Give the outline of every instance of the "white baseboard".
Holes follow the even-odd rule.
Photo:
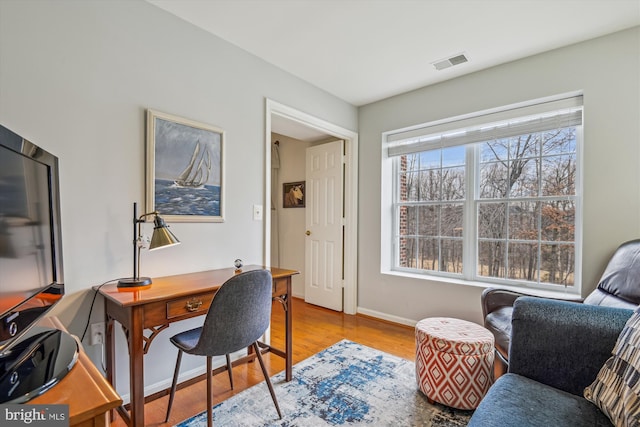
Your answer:
[[[173,377],[173,370],[170,377],[144,387],[144,395],[148,396],[153,394],[171,388]],[[186,371],[181,371],[178,377],[178,383],[184,382],[204,374],[206,373],[206,362],[204,357],[202,357],[203,365]],[[226,358],[223,356],[217,356],[213,358],[213,368],[215,368],[226,365]],[[247,354],[246,350],[240,350],[240,351],[232,354],[231,357],[232,361]],[[124,404],[130,403],[130,393],[125,394],[120,394]]]
[[[358,306],[357,313],[361,314],[375,318],[391,322],[413,327],[417,324],[416,320],[409,319],[391,315],[384,313],[364,308]]]

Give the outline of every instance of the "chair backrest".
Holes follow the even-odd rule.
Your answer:
[[[640,303],[640,239],[624,242],[618,248],[610,260],[599,282],[597,287],[583,302],[587,304],[600,305],[635,309]]]
[[[272,276],[268,270],[254,270],[237,274],[225,282],[215,294],[205,319],[199,341],[191,354],[214,356],[229,354],[248,346],[257,340],[264,334],[270,323],[272,300]]]

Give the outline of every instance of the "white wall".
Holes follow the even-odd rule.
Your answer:
[[[404,94],[359,108],[360,159],[359,218],[359,311],[409,323],[430,316],[454,316],[477,322],[481,322],[480,294],[483,288],[436,281],[400,277],[380,274],[380,229],[381,225],[380,200],[381,184],[381,132],[557,94],[582,90],[584,94],[584,150],[583,287],[582,294],[586,295],[594,289],[610,255],[621,242],[639,237],[640,221],[640,27],[538,55]]]
[[[137,0],[119,1],[61,1],[49,2],[0,1],[0,123],[60,157],[65,280],[68,293],[56,313],[74,334],[82,334],[92,296],[91,287],[108,280],[132,275],[131,213],[134,200],[143,208],[145,196],[145,109],[150,108],[207,123],[225,130],[225,223],[171,223],[171,228],[183,244],[163,251],[142,253],[142,273],[151,277],[230,266],[236,257],[248,263],[263,263],[263,223],[252,219],[252,204],[269,205],[265,198],[264,163],[265,97],[349,129],[357,130],[356,108],[145,2]],[[170,382],[175,352],[167,337],[199,322],[194,320],[173,325],[156,339],[145,357],[145,383],[152,392],[151,385]],[[128,393],[127,354],[122,333],[119,337],[117,390],[122,394]],[[97,300],[91,321],[98,321],[103,316],[102,301]],[[87,347],[99,365],[99,348]],[[202,361],[185,360],[184,371]]]

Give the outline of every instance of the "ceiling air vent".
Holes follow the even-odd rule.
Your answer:
[[[452,66],[457,65],[464,63],[469,61],[464,54],[461,54],[442,60],[432,63],[436,70],[440,70],[448,68]]]

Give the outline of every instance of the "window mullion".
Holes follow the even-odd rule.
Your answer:
[[[463,277],[468,280],[474,280],[476,276],[477,248],[477,224],[476,217],[477,205],[476,203],[479,178],[479,168],[476,166],[479,158],[479,150],[477,144],[471,144],[466,147],[465,190],[465,200],[463,212],[464,229],[463,236]]]

